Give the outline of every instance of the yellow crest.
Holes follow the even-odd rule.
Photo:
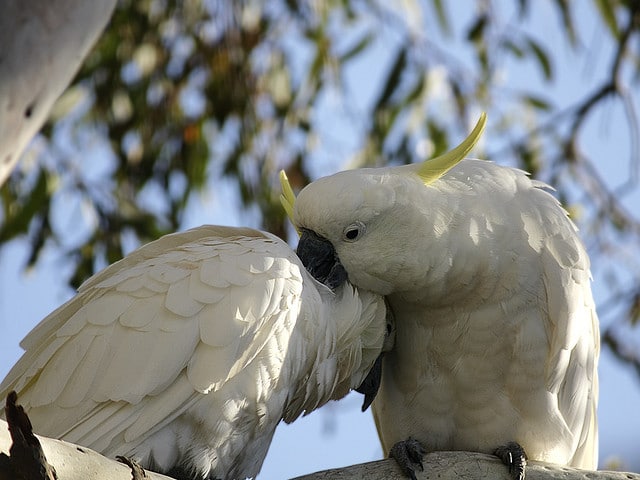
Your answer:
[[[281,170],[279,175],[281,186],[282,192],[280,196],[280,201],[289,219],[292,223],[296,229],[299,235],[300,233],[298,229],[293,220],[294,205],[296,198],[287,176],[284,170]]]
[[[486,114],[482,113],[477,123],[472,131],[467,138],[452,150],[442,155],[426,161],[418,165],[418,170],[414,172],[421,178],[426,186],[438,179],[459,162],[469,153],[476,144],[480,137],[486,125]],[[280,196],[280,201],[290,221],[295,225],[293,218],[294,206],[296,198],[285,171],[281,170],[279,174],[282,192]]]
[[[480,137],[486,125],[486,113],[483,112],[473,130],[465,140],[452,150],[440,156],[428,160],[422,163],[416,173],[421,178],[426,186],[438,179],[459,162],[469,153],[476,144]]]

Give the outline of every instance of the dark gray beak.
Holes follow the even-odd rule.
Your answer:
[[[331,243],[324,238],[319,236],[314,232],[306,229],[302,229],[302,234],[297,249],[297,254],[307,270],[315,279],[332,289],[332,290],[345,283],[348,277],[347,272],[341,264]]]
[[[354,390],[364,395],[364,399],[362,407],[363,413],[369,407],[377,395],[381,383],[383,370],[382,365],[384,355],[392,349],[395,343],[395,319],[392,311],[388,303],[385,298],[385,303],[387,307],[387,331],[384,342],[382,351],[376,360],[373,366],[360,386]]]
[[[362,412],[366,411],[377,395],[381,383],[382,373],[382,364],[384,353],[381,353],[377,358],[373,366],[360,386],[355,389],[355,391],[364,395],[363,404],[361,408]]]

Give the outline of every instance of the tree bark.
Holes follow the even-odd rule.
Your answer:
[[[116,0],[1,0],[0,8],[0,187],[10,174],[28,143],[46,121],[52,105],[70,83],[85,57],[105,27],[115,7]]]
[[[48,461],[56,470],[59,480],[132,480],[132,475],[130,468],[84,447],[80,447],[69,443],[38,436]],[[479,480],[484,479],[501,480],[511,480],[507,468],[495,457],[487,455],[467,452],[433,452],[424,457],[424,471],[415,472],[418,480]],[[318,472],[298,477],[291,480],[354,480],[358,479],[377,480],[407,480],[392,459],[378,461]],[[640,474],[632,473],[604,471],[588,471],[537,462],[528,462],[526,473],[527,480],[640,480]],[[8,455],[11,443],[6,422],[0,419],[0,452]],[[171,480],[170,477],[147,471],[146,475],[151,480]],[[4,479],[1,470],[0,479]]]
[[[78,446],[62,441],[37,436],[48,461],[55,469],[59,480],[131,480],[133,476],[130,467],[111,459],[105,457],[90,449]],[[0,452],[8,456],[12,442],[9,435],[8,426],[4,420],[0,420]],[[146,475],[149,480],[172,480],[171,478],[163,475],[146,471]],[[0,468],[0,479],[10,478]]]
[[[426,455],[423,462],[425,470],[416,472],[417,480],[479,480],[483,479],[500,480],[511,480],[507,467],[494,456],[468,452],[434,452]],[[374,462],[355,465],[343,468],[328,470],[298,477],[291,480],[353,480],[357,479],[378,480],[407,480],[393,460],[387,459]],[[526,473],[526,480],[547,480],[551,479],[570,480],[640,480],[640,474],[608,471],[594,471],[582,470],[538,462],[528,462]]]

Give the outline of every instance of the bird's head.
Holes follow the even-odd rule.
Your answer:
[[[283,185],[282,203],[300,235],[297,253],[307,269],[318,280],[333,288],[348,280],[359,287],[384,295],[390,294],[399,284],[398,277],[402,275],[411,283],[411,272],[407,271],[407,265],[411,263],[410,255],[415,255],[412,243],[423,240],[415,237],[415,222],[421,219],[407,215],[407,207],[416,201],[416,193],[428,188],[467,155],[476,143],[484,128],[487,117],[483,114],[472,132],[458,147],[443,155],[422,163],[390,168],[368,168],[341,172],[318,180],[305,187],[296,198],[286,179],[286,175],[280,174]]]

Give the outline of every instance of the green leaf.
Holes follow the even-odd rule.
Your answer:
[[[505,38],[502,42],[502,47],[510,52],[519,59],[524,58],[526,52],[510,38]]]
[[[527,95],[522,95],[522,101],[527,104],[539,110],[545,111],[549,111],[554,108],[552,104],[547,100],[535,95]]]
[[[631,321],[631,325],[636,326],[640,321],[640,289],[633,297],[629,305],[628,317],[629,317]]]
[[[418,78],[413,87],[402,101],[402,106],[409,106],[421,96],[425,88],[426,76],[422,76]]]
[[[427,122],[427,126],[429,137],[433,145],[434,149],[431,157],[435,157],[444,153],[448,150],[448,137],[446,129],[441,127],[433,121],[429,120]]]
[[[438,23],[443,33],[447,35],[450,34],[451,30],[450,25],[446,11],[442,0],[433,0],[433,5],[438,21]]]
[[[615,39],[619,38],[620,34],[615,13],[615,7],[618,2],[610,0],[594,0],[595,5],[600,13],[601,18],[603,22],[608,28],[610,32]]]
[[[570,44],[574,47],[577,45],[577,37],[571,9],[571,2],[568,0],[555,0],[556,5],[560,12],[565,29],[566,34]]]
[[[371,42],[375,37],[371,32],[368,32],[357,42],[350,48],[345,52],[339,55],[339,62],[343,63],[358,55],[369,46]]]
[[[551,62],[549,57],[543,46],[529,36],[526,41],[527,42],[527,46],[530,52],[533,53],[537,60],[541,70],[544,76],[545,80],[550,81],[553,77],[553,72]]]
[[[377,111],[382,107],[387,104],[390,98],[399,86],[401,77],[405,69],[407,62],[407,49],[401,48],[397,55],[394,63],[388,74],[382,91],[375,105],[375,110]]]
[[[467,33],[467,40],[474,42],[479,42],[482,38],[483,33],[485,28],[489,22],[488,16],[483,14],[478,16],[476,20],[469,29]]]
[[[32,220],[41,215],[47,211],[46,207],[49,201],[49,196],[47,182],[47,173],[43,170],[39,170],[38,177],[32,190],[26,195],[26,199],[22,205],[18,204],[7,210],[9,214],[6,219],[4,224],[0,229],[0,242],[6,242],[19,235],[27,233]]]
[[[535,147],[535,142],[533,140],[528,144],[523,144],[517,148],[517,156],[523,169],[528,172],[535,178],[540,170],[540,160],[539,149]]]

